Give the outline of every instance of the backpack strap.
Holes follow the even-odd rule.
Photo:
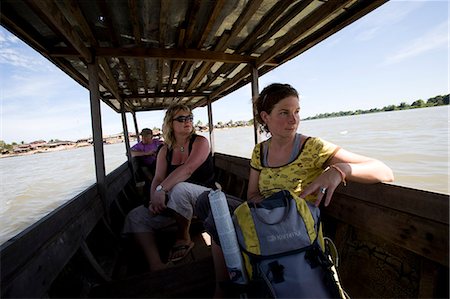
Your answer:
[[[249,207],[248,202],[245,202],[239,206],[234,212],[236,216],[237,221],[240,227],[248,228],[242,231],[246,248],[251,249],[252,254],[261,254],[260,247],[253,218]]]
[[[318,232],[320,231],[319,227],[316,233],[315,224],[315,222],[311,212],[305,200],[300,200],[295,196],[293,196],[297,206],[297,210],[301,217],[302,217],[306,227],[310,241],[311,245],[318,236]]]

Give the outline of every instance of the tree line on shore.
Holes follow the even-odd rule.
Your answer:
[[[367,110],[342,111],[329,113],[324,113],[318,114],[312,117],[308,117],[303,120],[308,120],[334,117],[356,115],[363,114],[380,112],[389,111],[403,110],[421,108],[439,106],[445,105],[449,105],[449,94],[445,95],[439,95],[429,99],[425,102],[424,100],[420,99],[415,101],[410,104],[405,103],[407,102],[402,102],[398,105],[389,105],[382,108],[374,108]]]
[[[449,94],[445,95],[440,95],[430,98],[426,101],[420,99],[408,104],[406,102],[402,102],[398,105],[391,105],[380,108],[375,108],[367,110],[342,111],[329,113],[324,113],[318,114],[312,117],[308,117],[301,120],[309,120],[325,118],[363,114],[387,111],[405,110],[410,109],[422,108],[446,105],[449,105]],[[227,128],[244,126],[253,125],[253,119],[246,121],[238,121],[234,122],[231,120],[225,123],[219,122],[213,127],[218,128]],[[19,144],[15,142],[8,144],[1,140],[0,141],[0,152],[13,150],[13,148],[21,144],[24,145],[24,140]],[[201,121],[198,121],[195,125],[197,131],[207,130],[209,124],[203,125]],[[53,139],[48,142],[57,142],[60,140],[53,140]],[[160,129],[155,127],[154,131],[160,131]]]

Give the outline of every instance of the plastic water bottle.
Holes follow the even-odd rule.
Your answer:
[[[211,190],[209,194],[209,199],[212,213],[218,234],[225,261],[230,278],[231,281],[238,284],[246,284],[248,281],[242,256],[239,247],[234,227],[226,200],[225,194],[220,190],[220,185],[216,184],[219,188],[218,190]]]

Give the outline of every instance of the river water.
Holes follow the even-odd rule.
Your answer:
[[[298,132],[310,136],[318,136],[351,151],[376,158],[384,162],[393,169],[395,176],[395,184],[425,190],[449,194],[449,172],[448,163],[449,155],[449,106],[387,112],[316,120],[302,121]],[[1,181],[0,200],[0,244],[12,237],[88,187],[95,182],[93,147],[85,147],[76,149],[0,159],[0,177]],[[215,130],[215,151],[250,158],[254,144],[253,127],[239,127],[239,128]],[[126,161],[125,143],[105,145],[106,173],[110,172]],[[200,133],[208,138],[209,133]]]

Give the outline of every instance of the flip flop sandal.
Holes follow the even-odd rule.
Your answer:
[[[174,258],[169,258],[169,261],[172,262],[176,262],[181,260],[185,258],[189,253],[194,246],[194,244],[196,243],[192,242],[189,244],[185,244],[173,246],[171,250],[170,257],[172,257],[174,254],[175,253],[182,251],[184,251],[184,254],[180,256]]]

